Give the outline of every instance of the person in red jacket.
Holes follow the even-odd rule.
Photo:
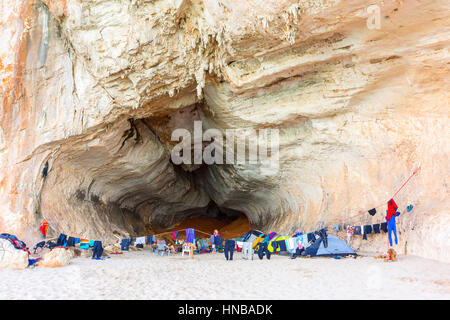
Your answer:
[[[48,228],[48,224],[46,220],[44,219],[40,227],[41,232],[44,238],[46,238],[46,236]]]
[[[399,244],[398,243],[396,228],[396,223],[395,218],[399,216],[401,212],[397,212],[398,207],[393,199],[391,199],[388,203],[388,208],[386,211],[387,215],[386,216],[387,225],[388,229],[388,235],[390,246],[392,246],[392,239],[391,234],[393,231],[395,240],[395,244]]]

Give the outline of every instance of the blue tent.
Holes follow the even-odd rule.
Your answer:
[[[310,255],[311,257],[318,256],[338,256],[357,255],[353,249],[347,245],[345,241],[341,240],[335,236],[331,235],[327,235],[327,242],[326,245],[322,238],[317,239],[313,244],[306,249],[304,255]]]

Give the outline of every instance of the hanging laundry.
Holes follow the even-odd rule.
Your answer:
[[[33,253],[36,254],[38,248],[39,248],[43,249],[45,245],[46,242],[44,241],[42,241],[38,243],[34,246],[33,251]]]
[[[361,226],[361,230],[362,238],[363,240],[367,240],[367,237],[365,233],[365,229],[364,226]]]
[[[42,234],[44,238],[46,238],[48,227],[48,222],[44,219],[40,226],[40,229]]]
[[[80,239],[80,249],[88,250],[89,248],[89,240],[87,239]]]
[[[338,232],[339,230],[339,225],[334,225],[333,230],[334,228],[334,231]]]
[[[361,235],[361,226],[355,226],[354,236],[355,235]]]
[[[135,245],[135,246],[139,245],[143,245],[141,246],[145,245],[145,235],[144,237],[140,237],[136,238]]]
[[[100,241],[94,241],[93,248],[93,254],[92,258],[99,260],[103,252],[102,242]]]
[[[387,223],[385,222],[383,223],[381,223],[380,226],[381,230],[385,232],[386,233],[388,232]]]
[[[244,242],[240,241],[236,241],[236,249],[238,252],[242,252],[242,247],[243,249]]]
[[[236,241],[227,239],[225,242],[224,253],[225,256],[227,261],[229,260],[233,260],[233,255],[235,247],[235,242]]]
[[[275,237],[276,233],[277,232],[271,232],[269,235],[269,241],[273,239]]]
[[[252,247],[252,243],[247,241],[243,243],[242,252],[242,258],[248,260],[253,260],[254,250],[257,247],[253,248]],[[257,244],[256,246],[258,246]]]
[[[79,243],[80,243],[80,238],[75,238],[75,245]]]
[[[191,243],[194,244],[195,234],[195,233],[194,229],[190,228],[186,229],[186,241],[187,243]]]
[[[67,247],[74,247],[75,245],[75,238],[74,238],[70,236],[67,241]]]
[[[152,242],[155,243],[156,243],[156,236],[154,235],[152,235]]]
[[[303,242],[304,238],[302,237],[298,237],[294,240],[296,241],[295,246],[297,248],[298,248],[302,249],[304,246],[304,240]]]
[[[409,205],[407,208],[407,212],[409,212],[413,209],[413,205]]]
[[[347,226],[347,242],[348,246],[350,244],[351,236],[354,234],[355,230],[355,226],[349,226],[351,225]]]
[[[292,237],[285,240],[286,241],[286,245],[288,253],[292,253],[295,250],[297,241],[297,237]]]
[[[119,248],[120,248],[120,246],[122,239],[118,237],[117,238],[117,239],[113,245],[116,250]]]
[[[178,238],[179,234],[179,232],[177,231],[173,231],[172,233],[172,237],[175,242]]]
[[[323,228],[318,231],[317,230],[314,234],[321,238],[323,242],[324,248],[326,248],[328,247],[327,236],[327,232],[326,234],[327,228]]]
[[[380,224],[374,224],[373,226],[374,234],[379,234],[380,232]]]
[[[277,241],[274,241],[270,242],[270,247],[272,248],[271,252],[274,253],[278,252],[277,251],[278,245]]]
[[[376,213],[376,209],[374,208],[368,211],[368,213],[372,216],[374,216]]]
[[[355,226],[349,226],[351,225],[347,226],[347,234],[349,234],[353,235],[355,231]]]
[[[89,243],[89,247],[93,247],[95,243],[95,240],[90,240]]]
[[[267,247],[267,243],[263,242],[261,243],[260,243],[258,251],[258,257],[262,260],[264,256],[264,254],[269,261],[270,259],[271,254]]]
[[[286,242],[285,240],[280,240],[275,242],[279,243],[278,244],[278,246],[276,247],[278,247],[280,252],[283,251],[287,251]]]
[[[58,238],[57,241],[56,246],[65,246],[66,244],[66,240],[67,236],[66,235],[61,233]]]
[[[367,234],[371,234],[372,232],[372,226],[370,225],[365,225],[363,228],[363,239],[366,240],[367,240]]]
[[[260,242],[263,243],[268,243],[270,240],[270,235],[268,235]]]
[[[124,251],[129,251],[130,242],[129,239],[122,239],[120,243],[121,247],[121,250]]]
[[[303,239],[302,243],[303,241],[303,245],[306,249],[306,247],[309,247],[308,234],[304,233],[303,235]]]
[[[388,206],[386,220],[388,223],[391,218],[396,212],[398,208],[397,204],[395,203],[394,199],[390,199],[387,204],[388,204]]]
[[[291,259],[294,259],[299,256],[302,256],[305,250],[305,248],[300,244],[298,244],[298,246],[293,254],[292,253]]]
[[[314,234],[311,232],[307,234],[307,241],[310,242],[314,241],[315,239]]]

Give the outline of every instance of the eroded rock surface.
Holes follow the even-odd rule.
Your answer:
[[[415,169],[420,167],[420,171],[396,198],[403,214],[399,219],[401,251],[450,262],[448,235],[450,231],[448,208],[449,75],[450,3],[444,0],[380,1],[381,29],[367,28],[367,8],[374,3],[365,0],[349,1],[330,0],[304,1],[283,0],[247,1],[224,0],[120,1],[33,1],[7,0],[2,2],[0,36],[7,45],[0,48],[1,111],[0,116],[0,229],[35,241],[42,216],[50,223],[50,233],[62,232],[87,237],[112,238],[112,234],[139,234],[154,228],[168,227],[184,219],[200,216],[245,214],[253,227],[278,232],[311,231],[322,225],[331,225],[387,201]],[[264,175],[259,164],[176,166],[170,162],[170,149],[177,143],[170,140],[172,130],[180,127],[192,130],[194,120],[201,120],[205,129],[255,129],[272,128],[280,130],[280,171],[274,175]],[[381,207],[375,216],[364,215],[352,223],[363,224],[383,222]],[[408,204],[414,204],[414,212],[405,213]],[[48,175],[44,180],[42,172],[48,162]],[[387,240],[372,240],[378,247]]]
[[[69,264],[72,257],[73,257],[73,253],[71,250],[64,248],[54,248],[54,249],[44,254],[42,258],[38,263],[38,266],[43,267],[52,268],[61,267],[65,266]]]
[[[27,251],[16,249],[10,241],[4,239],[0,239],[0,270],[11,269],[16,270],[20,270],[24,269],[28,266],[29,262],[28,260],[29,256]]]

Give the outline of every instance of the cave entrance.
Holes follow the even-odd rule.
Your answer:
[[[162,228],[154,229],[154,232],[157,234],[190,228],[210,234],[216,229],[217,229],[222,238],[235,238],[243,235],[250,230],[250,223],[245,213],[237,210],[227,208],[219,207],[215,202],[211,201],[206,208],[196,208],[183,212],[184,220],[169,228]],[[208,238],[208,235],[203,233],[197,232],[195,237],[202,238]],[[185,239],[185,234],[184,232],[179,234],[180,239]]]
[[[115,239],[112,234],[124,238],[192,228],[211,234],[217,228],[223,238],[239,237],[246,233],[251,227],[261,229],[268,224],[269,215],[263,212],[276,212],[276,202],[265,191],[273,185],[266,178],[255,173],[249,177],[245,168],[225,164],[219,165],[196,164],[190,165],[176,165],[171,162],[170,132],[182,121],[187,128],[192,122],[190,118],[174,117],[168,120],[149,120],[149,118],[122,120],[111,124],[91,137],[86,137],[81,141],[74,141],[65,144],[53,161],[49,161],[49,168],[45,182],[40,192],[40,212],[56,231],[87,238]],[[72,219],[67,219],[68,212],[73,215]],[[193,118],[196,109],[192,109]]]

